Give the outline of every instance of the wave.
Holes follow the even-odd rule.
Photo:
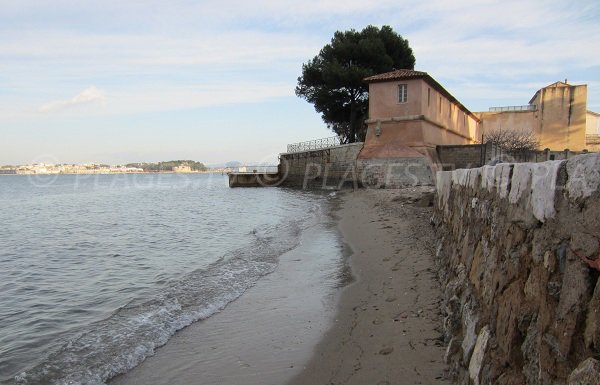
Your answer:
[[[146,357],[153,355],[156,348],[164,345],[175,332],[199,320],[205,319],[225,308],[227,304],[235,300],[262,277],[274,271],[282,254],[298,246],[302,229],[303,219],[296,219],[269,229],[258,229],[253,232],[254,240],[248,246],[226,255],[207,267],[193,271],[170,285],[160,294],[151,300],[131,302],[115,311],[110,317],[92,324],[50,355],[40,364],[16,376],[16,384],[52,384],[57,385],[76,384],[97,385],[140,364]]]

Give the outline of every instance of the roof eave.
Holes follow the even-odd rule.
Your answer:
[[[476,116],[476,115],[467,108],[457,99],[439,83],[433,78],[427,74],[422,78],[435,89],[436,89],[445,96],[451,101],[453,102],[462,110],[478,122],[482,121]]]

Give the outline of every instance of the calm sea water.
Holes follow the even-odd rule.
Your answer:
[[[0,384],[102,384],[107,379],[136,365],[179,330],[222,309],[262,277],[275,269],[281,254],[297,246],[302,231],[325,217],[328,198],[305,192],[275,188],[229,189],[225,175],[151,174],[147,175],[49,176],[0,176],[0,371]]]

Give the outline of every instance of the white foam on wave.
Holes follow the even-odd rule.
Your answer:
[[[106,319],[92,324],[88,328],[52,354],[42,363],[15,377],[16,383],[21,385],[45,383],[61,385],[74,384],[100,385],[116,375],[125,372],[138,365],[147,357],[154,354],[155,349],[165,344],[175,332],[199,320],[208,318],[239,297],[263,276],[274,271],[277,266],[279,256],[298,246],[303,223],[299,220],[294,220],[267,231],[261,231],[251,246],[238,250],[206,268],[192,272],[170,286],[158,297],[142,303],[122,307]]]

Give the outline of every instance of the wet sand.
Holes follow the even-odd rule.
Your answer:
[[[311,357],[314,347],[331,324],[341,288],[349,278],[342,273],[347,270],[348,249],[341,242],[341,237],[333,220],[329,217],[324,222],[307,229],[302,234],[300,246],[282,256],[276,271],[262,278],[239,298],[230,304],[222,311],[205,320],[193,324],[175,334],[166,345],[156,350],[155,354],[127,373],[109,381],[109,385],[208,385],[280,385],[299,373]]]
[[[338,228],[352,251],[349,262],[355,281],[340,290],[346,278],[339,244],[331,245],[331,230],[318,227],[305,230],[300,247],[282,256],[279,267],[220,313],[180,331],[152,357],[128,373],[109,381],[110,385],[139,384],[225,384],[230,385],[273,384],[340,385],[361,384],[444,384],[445,366],[442,361],[444,350],[441,340],[440,290],[433,267],[433,236],[429,221],[431,208],[419,207],[422,189],[403,190],[362,190],[339,193],[341,205]]]
[[[349,260],[357,281],[345,289],[340,300],[334,324],[317,347],[313,357],[306,367],[290,384],[356,385],[373,384],[383,385],[400,384],[441,384],[450,382],[444,380],[446,367],[443,361],[444,349],[441,339],[440,288],[435,278],[433,259],[434,239],[429,220],[432,208],[417,207],[427,205],[429,199],[418,198],[425,189],[414,188],[405,190],[362,190],[346,195],[340,215],[340,230],[354,253]]]

